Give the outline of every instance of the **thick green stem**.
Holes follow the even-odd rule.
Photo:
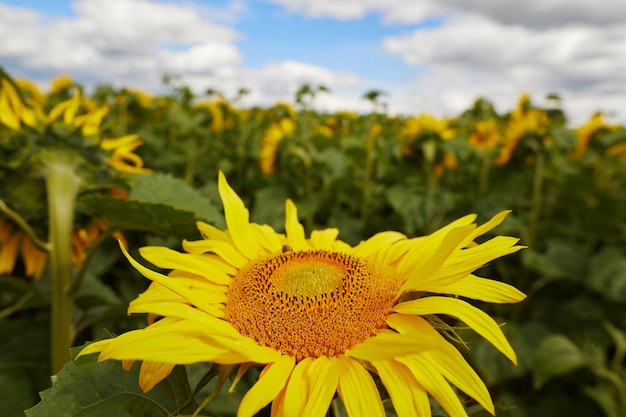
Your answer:
[[[69,359],[69,351],[74,335],[72,316],[74,297],[71,291],[72,281],[71,246],[75,200],[77,195],[79,182],[74,170],[74,165],[69,158],[53,153],[45,162],[45,178],[48,198],[49,224],[50,263],[52,283],[51,318],[51,370],[53,374],[57,373]]]

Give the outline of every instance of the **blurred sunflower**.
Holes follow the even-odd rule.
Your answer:
[[[129,305],[128,313],[149,313],[149,326],[85,346],[80,355],[99,352],[99,360],[123,360],[127,369],[133,361],[143,361],[138,382],[145,392],[169,375],[174,365],[208,361],[224,365],[242,364],[240,370],[257,364],[263,367],[258,380],[244,396],[238,408],[238,417],[252,416],[272,401],[272,416],[325,416],[336,392],[351,417],[386,415],[373,375],[381,379],[399,416],[430,415],[429,394],[435,398],[452,417],[467,415],[451,384],[472,397],[493,415],[494,407],[485,385],[455,346],[435,329],[446,324],[435,316],[441,314],[456,317],[483,336],[515,364],[517,357],[497,323],[490,316],[458,297],[498,303],[520,302],[526,296],[508,284],[474,276],[473,271],[494,259],[518,251],[517,238],[498,236],[479,244],[473,241],[499,224],[508,212],[501,212],[480,227],[474,223],[476,215],[468,215],[427,236],[410,239],[397,232],[381,232],[353,247],[337,239],[339,231],[333,228],[313,231],[307,240],[295,206],[290,200],[286,201],[285,235],[274,231],[270,226],[250,222],[247,208],[220,171],[218,185],[228,231],[201,222],[197,223],[204,240],[182,242],[186,254],[163,247],[143,247],[140,255],[158,267],[172,270],[168,277],[142,266],[121,246],[130,263],[153,283]]]
[[[31,278],[38,279],[42,276],[47,260],[47,252],[38,249],[24,232],[16,228],[10,221],[0,218],[0,276],[10,274],[14,271],[18,256],[21,252],[22,261],[24,266],[24,275]]]
[[[482,151],[490,151],[495,149],[503,140],[497,120],[493,119],[489,119],[485,120],[479,120],[474,125],[474,130],[470,135],[467,142],[474,147]]]
[[[508,122],[503,135],[504,143],[500,150],[496,163],[501,166],[507,164],[519,149],[523,139],[529,135],[540,138],[540,144],[548,140],[548,127],[551,121],[545,111],[532,108],[523,113],[514,111],[511,118]]]
[[[262,137],[261,142],[261,147],[259,153],[259,165],[262,172],[268,175],[274,174],[276,170],[276,156],[279,146],[283,139],[292,135],[296,128],[294,121],[288,117],[284,117],[278,122],[274,122],[267,128]]]
[[[66,93],[75,85],[73,79],[69,75],[60,75],[52,79],[50,83],[50,95],[56,95]]]
[[[581,157],[589,147],[591,140],[596,133],[600,131],[612,131],[620,129],[621,125],[611,125],[607,123],[602,113],[594,113],[585,124],[575,129],[574,132],[577,138],[577,142],[573,154],[576,157]]]
[[[121,136],[117,138],[105,138],[100,140],[99,145],[103,150],[108,150],[112,151],[109,161],[109,165],[120,173],[130,174],[145,173],[153,171],[143,166],[143,159],[133,151],[144,143],[139,139],[139,135],[135,134]]]

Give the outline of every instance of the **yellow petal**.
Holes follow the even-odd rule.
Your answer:
[[[275,362],[265,366],[257,381],[248,391],[243,398],[239,406],[237,413],[237,417],[252,417],[260,410],[276,398],[278,394],[282,391],[295,365],[295,358],[288,356],[283,356]]]
[[[200,292],[202,297],[210,304],[221,304],[226,302],[227,298],[227,287],[214,285],[208,283],[202,278],[198,277],[194,279],[190,278],[179,278],[175,278],[180,281],[182,285]],[[130,308],[134,305],[167,302],[177,302],[183,304],[188,304],[187,300],[158,283],[152,282],[145,292],[139,294],[137,298],[131,301]]]
[[[507,215],[511,213],[511,210],[505,210],[498,213],[485,223],[477,227],[477,228],[472,235],[472,240],[479,236],[480,236],[491,230],[501,224]]]
[[[495,303],[516,303],[526,298],[526,295],[511,285],[501,282],[470,275],[456,282],[445,286],[437,287],[432,290],[436,292],[458,296],[466,297],[486,302]]]
[[[175,365],[171,364],[161,363],[149,361],[143,361],[140,368],[139,380],[139,384],[144,393],[149,391],[161,381],[169,376]]]
[[[401,233],[392,231],[378,233],[366,240],[359,243],[354,249],[354,255],[364,258],[370,257],[379,252],[384,247],[389,246],[398,241],[406,239],[406,236]]]
[[[224,208],[225,218],[228,230],[233,241],[241,253],[249,259],[255,259],[259,254],[259,246],[249,221],[249,212],[240,198],[229,185],[223,173],[220,171],[218,177],[218,189]]]
[[[223,241],[227,242],[232,243],[232,239],[228,233],[214,226],[204,222],[198,221],[196,225],[201,234],[204,239],[217,240]]]
[[[218,319],[224,315],[223,310],[216,306],[214,307],[215,311],[204,311],[190,306],[182,302],[176,301],[154,301],[141,296],[129,303],[128,313],[149,313],[165,317],[165,316],[188,319],[194,321],[202,322],[208,325],[210,324],[214,331],[219,331],[226,334],[237,334],[232,326],[222,325],[225,321]]]
[[[320,230],[316,230],[311,233],[310,240],[311,245],[313,249],[323,249],[330,250],[337,237],[339,233],[339,230],[335,228],[330,228],[328,229]]]
[[[380,333],[367,339],[361,343],[350,348],[345,355],[367,361],[380,360],[386,360],[426,350],[437,348],[437,342],[429,338],[417,338],[412,335],[407,335],[389,332],[391,333]]]
[[[19,242],[21,235],[20,233],[15,233],[3,242],[0,242],[0,275],[6,274],[10,274],[13,272],[17,258]]]
[[[9,99],[6,94],[2,91],[0,91],[0,123],[2,123],[14,130],[20,130],[20,119],[19,114],[16,113],[14,109],[10,107]]]
[[[310,249],[305,239],[305,234],[303,226],[298,221],[297,209],[294,203],[289,199],[287,199],[285,205],[285,230],[289,246],[295,251]]]
[[[443,375],[449,381],[461,390],[476,400],[488,411],[495,416],[495,409],[489,393],[484,383],[476,373],[467,363],[461,354],[456,349],[446,349],[448,350],[432,351],[419,353],[418,356],[424,361],[430,364],[433,369]]]
[[[287,416],[296,416],[307,415],[302,412],[308,400],[309,386],[309,382],[305,375],[309,367],[312,363],[313,359],[308,357],[298,363],[293,370],[285,388],[285,395],[283,401],[283,408],[282,415]]]
[[[126,359],[143,360],[176,364],[188,364],[200,362],[212,362],[230,353],[227,348],[213,343],[211,339],[201,337],[196,326],[191,322],[177,321],[173,327],[170,321],[162,325],[163,319],[144,329],[130,331],[114,338],[107,345],[103,347],[99,357],[99,361],[111,359],[122,360]],[[240,362],[246,361],[241,357]]]
[[[462,300],[449,297],[431,296],[398,304],[393,308],[397,312],[407,314],[425,315],[434,314],[444,314],[453,316],[464,322],[489,341],[515,364],[517,364],[517,360],[516,355],[497,323],[488,315],[479,309]]]
[[[211,261],[211,259],[197,254],[181,253],[165,247],[151,246],[153,247],[142,247],[139,251],[143,258],[160,268],[169,269],[179,269],[199,275],[216,284],[228,285],[233,279],[225,273],[221,271],[220,265]]]
[[[251,225],[254,232],[261,247],[265,249],[268,253],[275,253],[281,250],[282,246],[282,243],[280,235],[274,231],[272,227],[268,225],[260,225],[253,222]]]
[[[476,220],[477,216],[476,214],[469,214],[450,223],[434,232],[427,237],[433,239],[440,242],[445,236],[448,232],[457,227],[472,224]]]
[[[193,291],[177,283],[175,279],[170,278],[149,269],[139,263],[130,256],[121,242],[120,243],[120,247],[123,253],[130,263],[136,269],[145,277],[166,287],[175,293],[179,295],[197,307],[206,311],[212,311],[214,308],[197,294]]]
[[[219,255],[222,259],[238,269],[246,265],[249,261],[249,259],[242,255],[236,247],[229,243],[223,241],[213,240],[207,240],[191,241],[183,240],[183,247],[185,251],[196,254],[213,253]]]
[[[81,356],[100,352],[110,344],[114,339],[106,339],[91,343],[84,347],[78,354],[75,359],[77,359]],[[129,361],[124,361],[127,362]]]
[[[374,361],[370,363],[375,367],[382,382],[390,396],[398,417],[422,417],[431,415],[431,407],[426,392],[416,380],[411,371],[403,364],[394,360],[388,361]]]
[[[416,357],[419,357],[431,364],[433,368],[444,376],[452,383],[479,402],[482,406],[493,414],[494,408],[488,391],[483,382],[473,369],[469,366],[461,353],[429,324],[426,320],[418,316],[399,314],[393,314],[387,317],[388,325],[402,333],[410,334],[416,337],[427,337],[436,339],[440,342],[438,349],[418,353]]]
[[[408,356],[397,359],[409,368],[418,382],[438,401],[450,417],[467,417],[467,413],[453,390],[443,377],[437,371],[433,370],[429,363],[424,362],[413,356]]]
[[[450,258],[450,263],[473,263],[475,269],[497,258],[514,252],[520,249],[524,248],[524,246],[514,246],[520,239],[506,236],[497,236],[479,245],[461,250],[454,253]]]
[[[330,404],[337,389],[338,379],[338,372],[333,359],[323,356],[316,359],[307,370],[306,377],[309,382],[309,388],[308,399],[302,415],[312,417],[324,417],[329,409]]]
[[[359,417],[363,416],[374,417],[385,417],[386,414],[377,388],[370,374],[355,360],[345,356],[341,355],[335,357],[335,360],[338,372],[338,382],[337,391],[345,407],[348,417]]]
[[[428,239],[411,249],[398,264],[398,269],[400,273],[409,277],[401,289],[403,291],[415,288],[427,287],[433,279],[432,277],[454,251],[458,249],[460,244],[466,237],[470,233],[475,229],[475,225],[471,224],[469,225],[461,226],[451,229],[441,241],[438,247],[431,246],[432,242]]]
[[[284,400],[286,391],[286,387],[279,392],[273,401],[271,408],[270,417],[285,417],[286,415],[284,411]]]

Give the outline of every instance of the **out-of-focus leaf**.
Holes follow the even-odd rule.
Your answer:
[[[0,416],[23,416],[23,410],[33,405],[37,400],[37,392],[47,387],[49,371],[48,369],[49,357],[48,343],[49,337],[49,315],[36,315],[29,318],[7,318],[0,320]]]
[[[252,210],[251,217],[254,222],[262,224],[268,224],[276,230],[282,230],[284,226],[285,213],[284,209],[287,196],[286,190],[280,186],[271,186],[258,189],[254,195],[254,207]]]
[[[602,410],[606,417],[624,417],[618,399],[615,395],[613,386],[609,383],[605,381],[601,381],[596,385],[590,385],[585,387],[584,390],[585,394],[595,402]]]
[[[522,259],[524,266],[540,273],[544,278],[559,279],[567,279],[584,281],[584,276],[586,278],[588,253],[579,243],[565,240],[555,239],[550,239],[546,245],[546,250],[543,254],[531,248],[522,252]]]
[[[426,202],[424,195],[416,190],[409,190],[406,186],[396,185],[388,189],[386,194],[387,200],[392,208],[401,216],[404,222],[405,232],[410,235],[414,234],[426,223],[426,219],[424,215]]]
[[[122,230],[140,230],[160,234],[183,237],[196,237],[198,233],[195,225],[195,217],[193,212],[179,210],[168,205],[118,199],[106,196],[92,195],[81,199],[82,204],[97,217],[108,223],[112,228]]]
[[[608,247],[593,256],[590,262],[589,285],[608,299],[613,301],[626,302],[626,258],[617,248]]]
[[[473,359],[473,363],[488,386],[493,386],[526,374],[531,369],[531,360],[537,347],[549,334],[548,328],[543,324],[536,322],[529,322],[522,325],[514,323],[508,323],[502,328],[515,351],[518,358],[518,366],[514,365],[487,341],[472,331],[463,331],[459,332],[463,339],[469,342],[470,354]]]
[[[56,417],[60,416],[75,417],[109,417],[114,416],[143,417],[166,417],[171,415],[188,414],[195,408],[192,404],[183,407],[191,394],[184,367],[176,367],[168,377],[147,393],[143,393],[138,384],[139,363],[135,364],[130,371],[125,371],[119,361],[111,361],[97,362],[97,354],[92,354],[73,360],[83,347],[76,347],[71,350],[71,359],[54,378],[52,387],[41,393],[41,402],[25,412],[27,417]]]
[[[532,366],[534,377],[534,384],[536,389],[543,387],[547,382],[553,378],[563,376],[583,367],[587,364],[587,360],[584,355],[580,350],[570,339],[563,335],[555,334],[545,338],[533,356]]]
[[[196,219],[205,221],[214,224],[222,218],[217,206],[207,197],[181,179],[162,173],[154,173],[152,174],[138,175],[134,177],[133,184],[130,194],[130,200],[156,204],[162,204],[167,205],[179,210],[194,213]]]

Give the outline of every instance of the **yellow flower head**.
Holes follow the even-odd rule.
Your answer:
[[[116,138],[108,138],[100,140],[100,147],[105,150],[112,150],[112,154],[108,164],[121,173],[126,173],[131,174],[151,172],[151,169],[143,168],[143,161],[141,157],[133,152],[137,148],[143,144],[136,133]]]
[[[40,106],[44,106],[47,102],[47,96],[43,94],[36,84],[28,80],[24,79],[17,79],[16,83],[22,91],[26,93],[30,98]]]
[[[4,219],[0,218],[0,275],[4,275],[13,273],[20,250],[24,267],[24,275],[35,279],[39,279],[44,271],[47,259],[47,253],[37,248],[23,231],[19,230],[15,230],[12,223]]]
[[[7,78],[2,78],[0,81],[0,123],[1,123],[14,130],[20,129],[21,123],[21,119],[24,106],[17,90],[13,84]]]
[[[511,118],[507,124],[503,137],[504,144],[500,151],[500,155],[496,161],[497,165],[504,165],[511,159],[520,142],[525,135],[532,134],[539,136],[546,140],[547,130],[550,120],[546,112],[538,109],[527,109],[523,114],[516,111],[512,112]]]
[[[284,138],[293,135],[296,126],[292,119],[285,117],[278,122],[275,122],[270,125],[264,133],[261,142],[261,148],[259,154],[259,165],[262,172],[268,175],[274,174],[276,170],[276,155],[280,144]]]
[[[169,374],[174,365],[207,361],[225,365],[262,366],[259,379],[245,395],[238,408],[238,417],[250,417],[271,402],[273,416],[325,416],[335,392],[341,398],[350,417],[386,415],[371,370],[383,383],[399,416],[430,415],[428,393],[438,400],[449,415],[464,416],[465,412],[450,383],[465,392],[493,414],[495,410],[485,385],[456,348],[434,328],[428,318],[439,313],[456,317],[487,339],[514,363],[517,357],[497,323],[489,316],[460,297],[498,303],[518,302],[526,297],[512,286],[473,275],[474,270],[499,257],[518,251],[517,238],[498,236],[478,245],[474,240],[499,224],[508,212],[501,212],[483,225],[474,224],[475,215],[466,215],[428,236],[410,239],[398,232],[381,232],[353,247],[337,239],[339,231],[333,228],[313,231],[308,239],[298,219],[296,205],[286,200],[285,234],[276,232],[269,226],[250,222],[247,208],[220,172],[218,186],[224,208],[227,231],[199,222],[202,241],[183,241],[184,253],[161,247],[144,247],[139,251],[145,259],[158,267],[171,270],[168,277],[143,266],[121,248],[131,264],[153,283],[129,305],[129,313],[147,313],[155,319],[147,327],[87,345],[80,354],[99,353],[99,360],[122,360],[127,368],[132,361],[143,361],[138,382],[146,392]]]
[[[446,140],[452,139],[456,135],[456,131],[450,127],[450,120],[446,119],[440,119],[428,114],[421,114],[418,116],[407,119],[400,135],[402,137],[409,141],[415,140],[420,136],[426,134],[433,134],[438,135],[441,139]]]
[[[606,122],[602,113],[594,113],[585,124],[573,130],[577,138],[577,143],[574,152],[574,156],[579,157],[583,155],[588,148],[592,138],[595,133],[601,130],[611,131],[619,129],[622,126],[616,125],[611,125]]]
[[[497,121],[494,119],[489,119],[487,120],[477,121],[474,126],[474,132],[469,136],[468,141],[471,145],[480,150],[487,151],[495,149],[503,140]]]
[[[74,86],[74,82],[69,75],[61,75],[52,79],[50,83],[50,94],[54,95],[63,92],[68,89]]]
[[[446,170],[454,170],[458,165],[458,159],[452,154],[448,152],[444,152],[441,161],[436,162],[433,168],[435,176],[438,178],[441,178]]]

